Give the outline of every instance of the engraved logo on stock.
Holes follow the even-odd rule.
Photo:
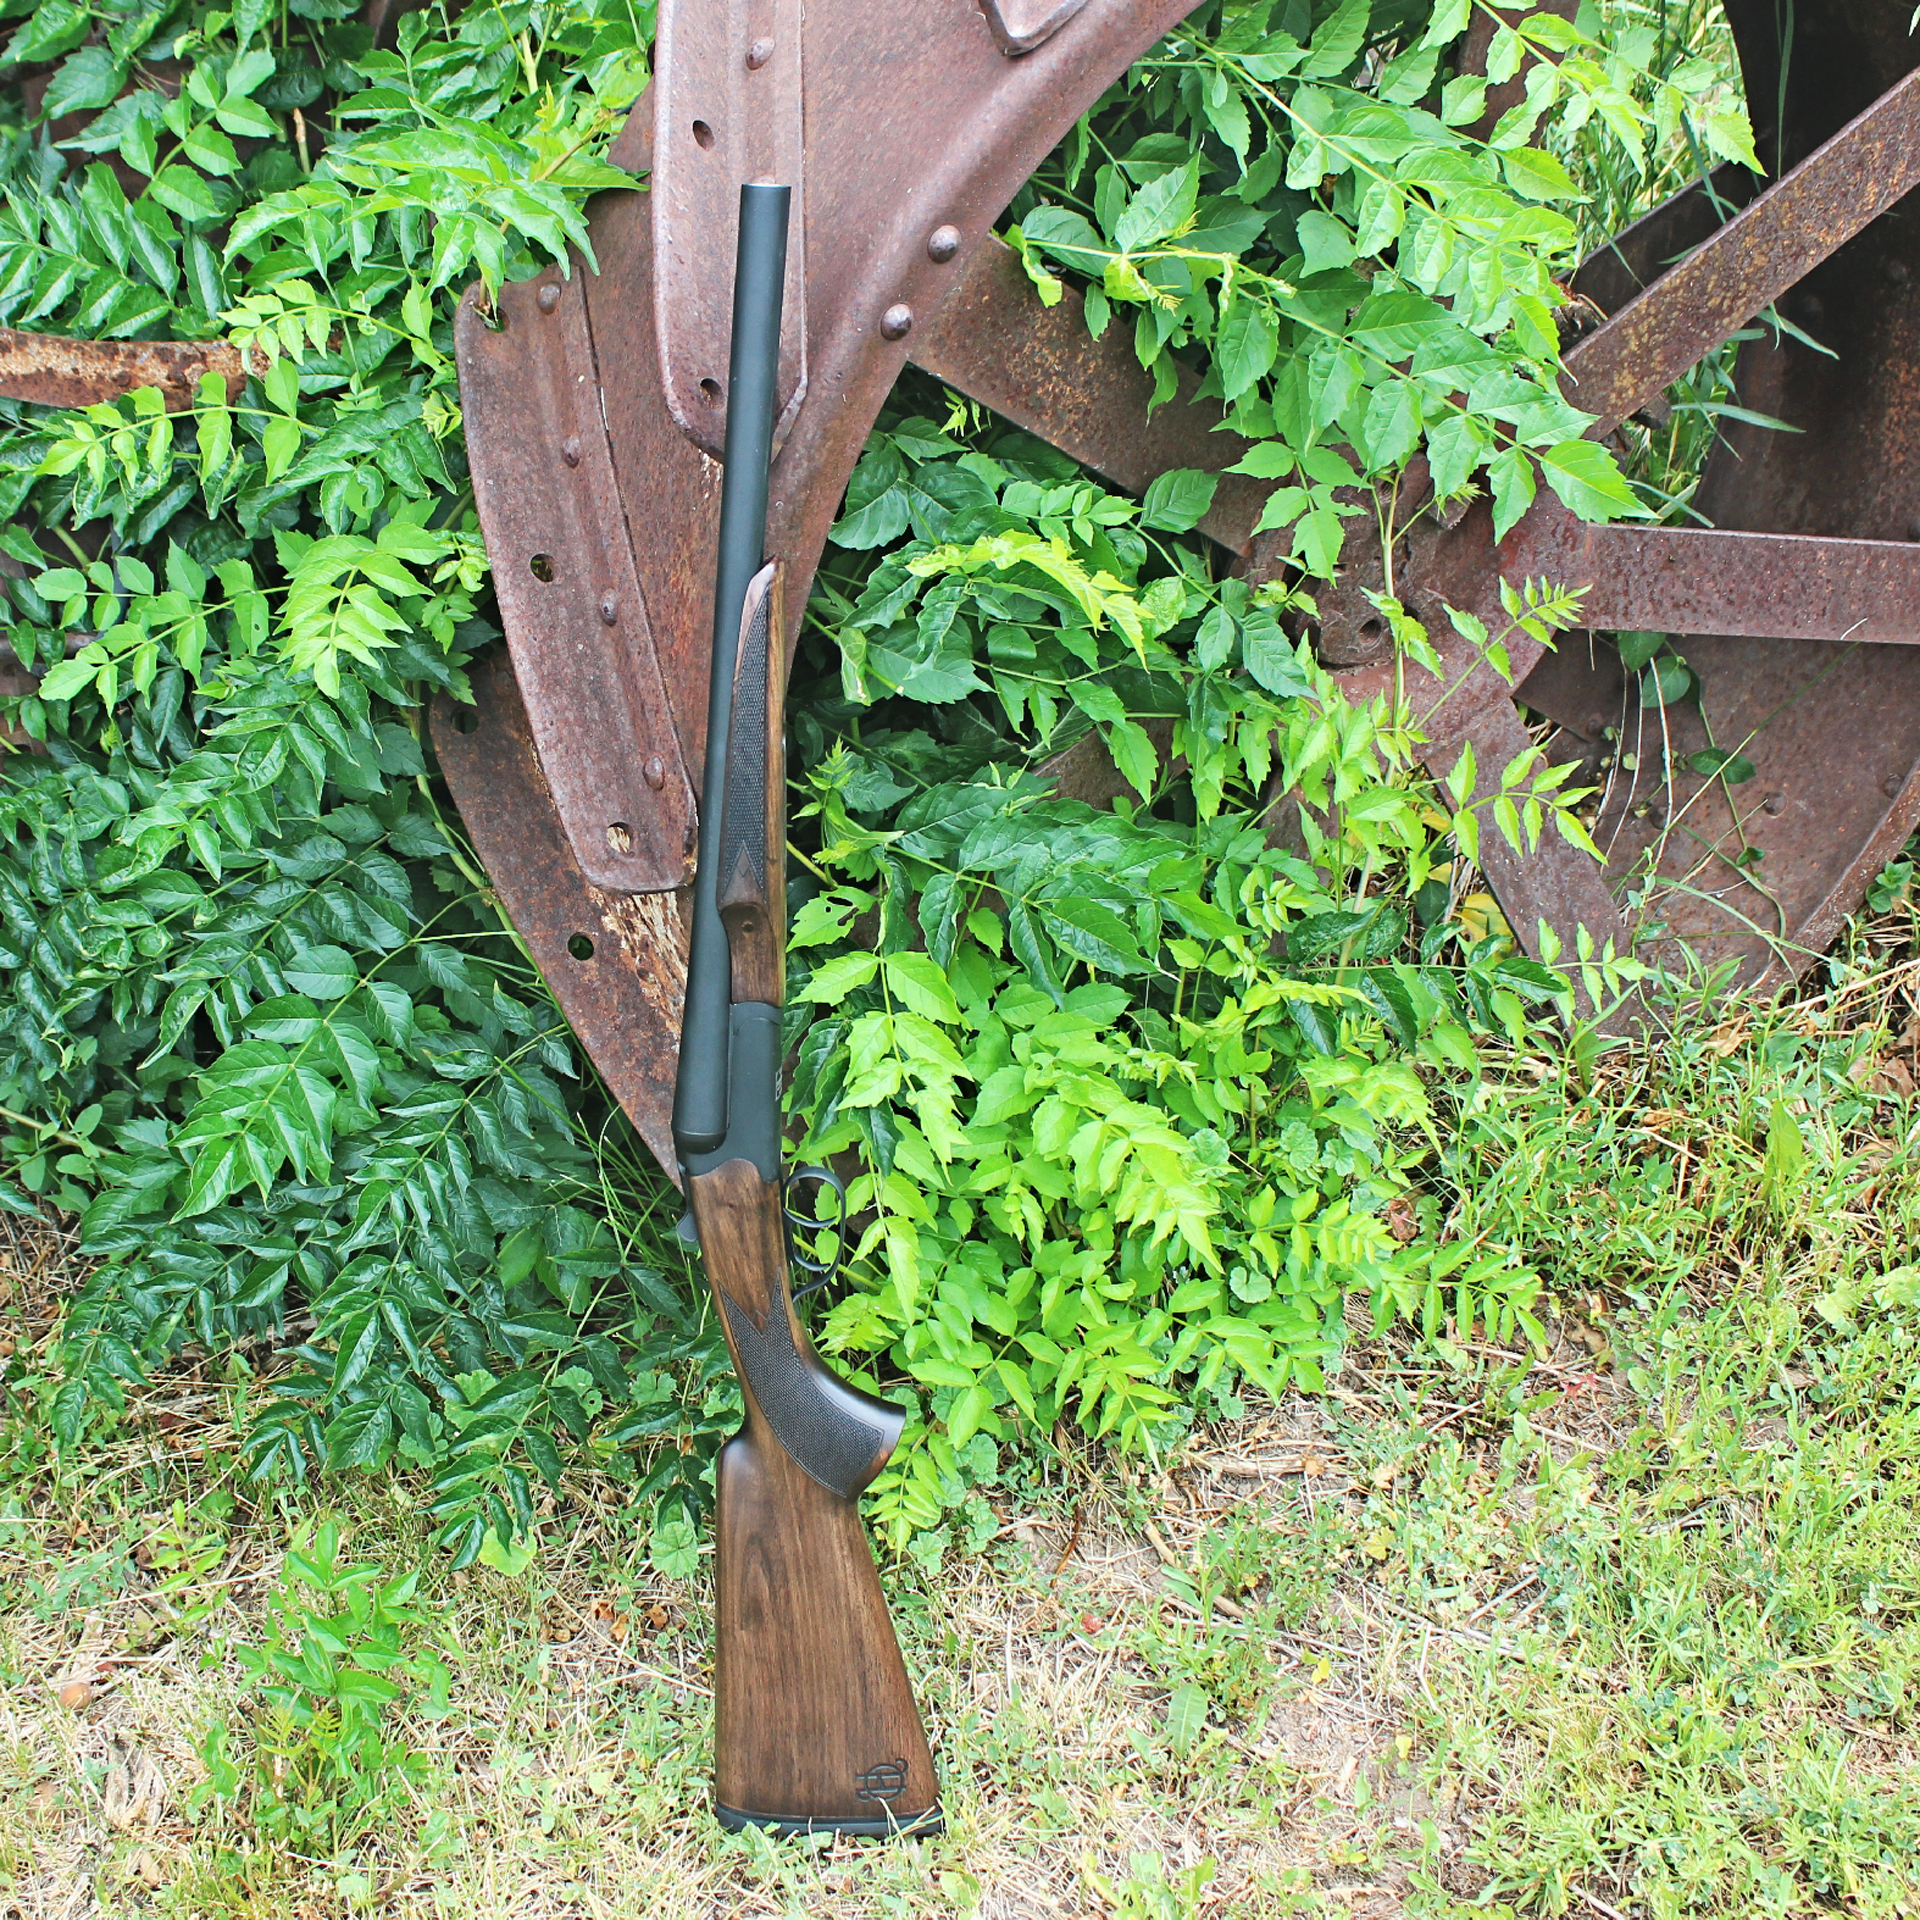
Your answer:
[[[856,1797],[863,1801],[887,1803],[898,1797],[905,1789],[908,1762],[902,1758],[875,1764],[856,1777]]]

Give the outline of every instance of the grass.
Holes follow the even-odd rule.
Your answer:
[[[1515,1247],[1551,1284],[1550,1350],[1503,1349],[1458,1326],[1424,1348],[1357,1335],[1333,1389],[1196,1434],[1157,1472],[1074,1451],[1046,1463],[979,1553],[886,1575],[943,1768],[951,1832],[922,1846],[780,1845],[720,1833],[707,1818],[708,1589],[655,1576],[616,1486],[578,1482],[525,1570],[452,1573],[428,1555],[414,1487],[400,1477],[328,1487],[303,1506],[255,1504],[230,1463],[239,1363],[187,1365],[140,1397],[122,1445],[61,1464],[49,1454],[35,1362],[71,1259],[54,1231],[11,1222],[0,1290],[8,1389],[0,1473],[0,1914],[344,1915],[1284,1916],[1909,1914],[1920,1910],[1920,1282],[1912,1268],[1920,1188],[1912,1104],[1920,986],[1913,915],[1896,905],[1791,1006],[1684,1018],[1656,1043],[1605,1056],[1585,1081],[1549,1056],[1505,1060],[1430,1175],[1447,1233]],[[324,1500],[346,1536],[342,1559],[426,1570],[383,1736],[359,1750],[326,1712],[301,1727],[242,1668],[275,1603],[300,1628],[331,1605],[285,1558]]]

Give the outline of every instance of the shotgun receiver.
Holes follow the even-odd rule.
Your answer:
[[[822,1365],[794,1311],[789,1285],[778,1085],[784,972],[784,650],[779,561],[763,562],[790,189],[750,183],[741,188],[711,676],[685,1008],[675,1089],[674,1136],[699,1247],[746,1403],[745,1425],[720,1453],[717,1471],[715,1812],[723,1825],[780,1832],[931,1833],[942,1825],[931,1756],[856,1507],[858,1496],[885,1464],[905,1422],[899,1409],[852,1389]]]

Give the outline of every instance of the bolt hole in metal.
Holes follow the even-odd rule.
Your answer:
[[[567,951],[577,961],[585,962],[593,958],[595,950],[593,940],[585,934],[576,932],[567,940]]]
[[[551,583],[556,577],[556,570],[551,556],[545,553],[536,553],[529,560],[529,569],[534,577],[544,583]]]
[[[699,381],[698,388],[703,400],[709,407],[718,407],[722,397],[720,384],[709,376]]]
[[[605,836],[609,849],[617,855],[624,856],[631,854],[633,847],[633,837],[629,824],[623,821],[615,821],[608,824],[605,831]]]
[[[703,120],[695,120],[692,124],[692,134],[696,144],[703,150],[709,150],[714,146],[715,137],[711,126]]]
[[[480,723],[478,714],[473,708],[458,707],[453,710],[452,723],[455,731],[462,735],[471,735],[477,731]]]

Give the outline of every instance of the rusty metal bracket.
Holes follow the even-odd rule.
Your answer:
[[[654,320],[665,401],[675,424],[704,452],[718,460],[724,439],[732,280],[730,250],[721,238],[732,233],[741,184],[759,179],[788,183],[793,196],[784,299],[775,445],[785,438],[806,392],[806,172],[803,117],[801,0],[677,0],[660,8],[652,105],[655,126],[650,193],[655,264]]]
[[[491,325],[471,296],[463,303],[456,325],[476,500],[487,534],[495,583],[540,761],[576,863],[594,885],[634,892],[669,890],[684,884],[692,852],[694,800],[654,646],[601,413],[600,387],[582,274],[548,274],[504,289]]]

